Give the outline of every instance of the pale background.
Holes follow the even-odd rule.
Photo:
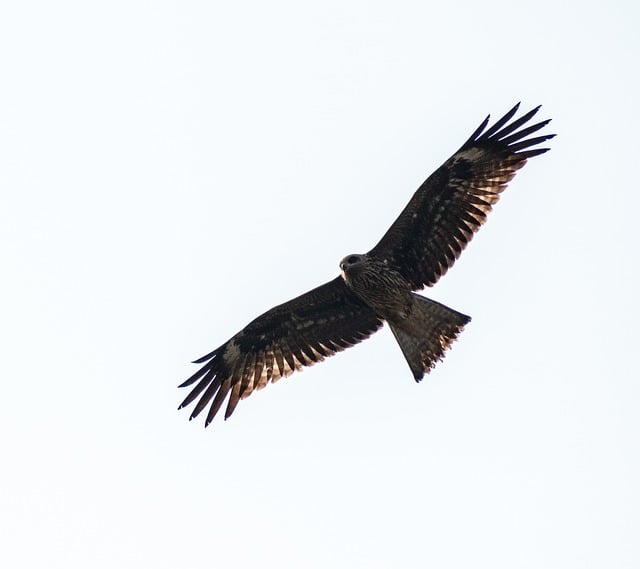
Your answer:
[[[3,567],[72,568],[206,567],[351,568],[635,568],[640,566],[640,374],[638,370],[638,208],[640,15],[637,2],[186,2],[127,2],[5,2],[0,10],[0,238],[1,268],[0,561]],[[520,99],[525,110],[542,103],[541,118],[551,117],[552,151],[526,166],[454,269],[428,294],[474,318],[437,370],[417,386],[388,328],[359,346],[264,390],[240,404],[230,422],[217,419],[208,430],[175,408],[187,392],[175,387],[197,368],[187,362],[213,349],[266,309],[336,276],[342,256],[372,247],[426,176],[458,147],[490,111],[495,119]]]

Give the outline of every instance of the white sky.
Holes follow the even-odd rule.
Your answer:
[[[0,415],[0,563],[11,568],[265,567],[292,568],[635,568],[640,566],[640,375],[638,371],[638,198],[640,16],[637,2],[255,2],[128,2],[5,2],[0,10],[0,332],[3,411]],[[428,295],[474,318],[436,371],[417,386],[388,328],[370,340],[244,400],[227,423],[218,418],[208,430],[175,409],[187,392],[175,388],[197,368],[190,361],[221,344],[261,312],[336,276],[342,256],[374,245],[425,177],[455,150],[490,111],[495,119],[520,99],[524,110],[542,103],[541,118],[552,117],[552,151],[527,165],[455,267]]]

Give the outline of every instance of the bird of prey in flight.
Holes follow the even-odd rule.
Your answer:
[[[413,292],[435,283],[450,268],[486,218],[508,183],[527,160],[549,150],[537,146],[555,136],[551,134],[532,136],[548,124],[550,120],[529,124],[540,106],[515,119],[519,103],[490,127],[488,116],[463,145],[419,187],[407,205],[379,242],[368,253],[347,255],[340,263],[341,274],[329,282],[269,310],[258,317],[219,347],[193,363],[205,364],[179,387],[194,386],[180,406],[185,407],[197,399],[190,420],[209,405],[205,426],[211,422],[228,396],[225,419],[232,414],[238,402],[268,384],[356,344],[370,336],[387,322],[400,347],[416,381],[420,381],[444,355],[470,318],[465,315]]]

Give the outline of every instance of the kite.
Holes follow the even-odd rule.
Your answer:
[[[194,386],[179,408],[183,408],[199,398],[190,416],[194,418],[209,405],[205,426],[209,425],[228,396],[225,419],[231,416],[240,400],[267,385],[362,341],[387,323],[396,339],[416,381],[420,381],[444,355],[471,318],[414,292],[435,284],[454,263],[486,218],[508,183],[530,158],[548,152],[548,148],[533,148],[555,136],[551,134],[530,137],[547,125],[550,119],[528,125],[540,106],[514,120],[519,103],[488,129],[489,115],[463,145],[423,183],[377,245],[367,253],[347,255],[340,263],[341,274],[329,282],[269,310],[255,319],[221,346],[194,362],[205,365],[178,387]]]

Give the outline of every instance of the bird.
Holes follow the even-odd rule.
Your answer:
[[[433,286],[453,264],[481,226],[509,183],[527,160],[550,150],[539,146],[555,134],[536,134],[549,123],[550,119],[530,124],[540,105],[517,118],[519,102],[490,127],[490,114],[456,152],[425,180],[378,243],[368,253],[347,255],[339,262],[340,274],[331,280],[260,315],[219,347],[193,362],[202,366],[178,387],[194,386],[178,408],[183,408],[198,400],[189,417],[194,420],[208,405],[205,427],[210,424],[228,397],[224,418],[229,419],[240,400],[265,386],[363,341],[387,323],[401,350],[416,381],[421,381],[443,357],[471,317],[416,293],[421,289]]]

